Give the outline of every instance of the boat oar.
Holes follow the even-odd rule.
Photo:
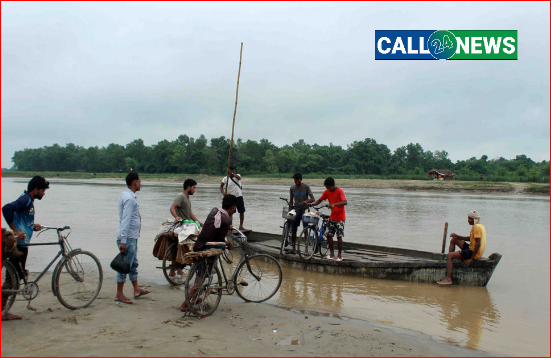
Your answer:
[[[232,146],[233,148],[234,132],[235,122],[236,112],[238,100],[238,94],[239,84],[240,74],[242,55],[243,43],[241,43],[240,57],[238,74],[237,83],[236,96],[234,112],[233,118],[232,133],[230,147],[228,160],[227,177],[225,191],[226,196],[227,192],[229,183],[229,176],[231,160]]]
[[[442,254],[446,253],[445,252],[446,241],[447,235],[448,226],[448,222],[445,222],[443,238],[442,249]]]

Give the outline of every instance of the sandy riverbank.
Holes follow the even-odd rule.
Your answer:
[[[41,280],[42,291],[32,304],[36,311],[26,310],[26,303],[21,301],[15,303],[10,312],[24,316],[22,321],[2,322],[2,356],[253,356],[486,356],[484,352],[466,349],[444,342],[439,342],[422,334],[378,323],[306,312],[294,312],[265,303],[260,304],[244,303],[239,297],[224,295],[217,311],[206,319],[186,317],[177,309],[183,300],[183,291],[164,285],[149,286],[152,293],[134,301],[133,305],[118,304],[113,301],[115,284],[113,275],[108,270],[101,293],[92,306],[82,310],[71,311],[63,307],[51,293],[48,276]]]
[[[485,193],[550,195],[550,184],[506,182],[490,182],[418,180],[382,179],[337,179],[336,182],[338,186],[346,188],[393,189],[413,191],[429,191],[475,193]],[[200,183],[209,184],[220,184],[221,176],[212,175],[160,174],[140,174],[143,182],[177,182],[181,183],[187,178],[192,178]],[[124,180],[124,174],[99,174],[95,175],[90,173],[61,173],[45,172],[36,174],[45,176],[49,179],[74,179]],[[286,186],[293,184],[292,178],[258,178],[244,175],[242,181],[243,185],[279,185]],[[30,178],[32,174],[25,172],[3,172],[2,176],[6,178]],[[324,179],[310,179],[306,174],[303,181],[313,186],[323,187]]]
[[[337,186],[345,188],[393,189],[413,191],[433,191],[450,192],[473,193],[492,193],[515,194],[532,194],[549,195],[550,184],[515,183],[473,182],[461,181],[433,181],[411,180],[393,180],[371,179],[336,179]],[[293,184],[292,179],[280,178],[253,178],[244,176],[242,182],[244,186],[249,185],[278,185],[287,186]],[[199,175],[194,178],[200,183],[216,184],[220,182],[220,177]],[[309,179],[305,177],[304,182],[312,186],[323,187],[324,179]],[[148,181],[173,182],[185,180],[186,176],[176,179],[144,179]]]

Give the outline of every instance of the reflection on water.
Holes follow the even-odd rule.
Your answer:
[[[405,192],[398,190],[347,189],[348,202],[345,240],[356,242],[416,249],[435,252],[440,250],[444,222],[449,222],[449,231],[464,235],[468,234],[466,215],[472,208],[480,211],[488,234],[485,257],[496,251],[504,255],[487,287],[440,287],[436,285],[332,275],[283,268],[283,282],[279,293],[268,302],[290,308],[319,311],[375,321],[419,331],[442,340],[500,355],[528,355],[549,356],[549,251],[549,197]],[[37,223],[51,225],[70,225],[73,231],[69,239],[72,246],[93,251],[101,261],[106,275],[115,275],[108,265],[116,253],[115,239],[118,229],[118,197],[125,188],[124,181],[78,181],[53,179],[44,200],[35,203]],[[181,183],[162,183],[144,182],[138,196],[143,224],[139,243],[140,277],[144,280],[168,286],[160,270],[155,269],[161,263],[152,256],[153,240],[162,221],[170,216],[169,209],[176,194],[182,190]],[[288,195],[289,186],[271,186],[249,185],[244,187],[246,209],[245,226],[258,231],[278,233],[282,224],[280,196]],[[205,218],[212,207],[220,205],[221,197],[218,184],[207,185],[199,183],[196,193],[191,199],[193,211],[198,218]],[[25,190],[28,179],[2,179],[1,205],[14,200]],[[28,265],[31,270],[40,271],[56,252],[56,248],[42,246],[31,249]],[[43,242],[56,238],[46,233],[33,242]],[[313,187],[314,196],[319,197],[323,188]]]
[[[289,308],[319,311],[360,318],[376,320],[386,323],[394,323],[407,328],[420,329],[427,324],[437,327],[436,334],[450,341],[458,343],[468,348],[478,349],[484,331],[491,331],[500,324],[500,314],[487,289],[478,287],[449,287],[443,288],[432,285],[321,274],[308,271],[303,271],[284,268],[284,281],[276,298],[276,304]],[[418,323],[401,324],[399,320],[393,319],[389,321],[385,312],[377,312],[382,307],[394,306],[399,304],[410,318]]]

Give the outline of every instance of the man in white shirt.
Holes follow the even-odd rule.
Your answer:
[[[243,231],[248,230],[243,227],[245,208],[242,192],[241,179],[241,175],[236,173],[236,167],[232,165],[228,172],[228,176],[223,177],[222,182],[220,186],[220,190],[222,195],[231,194],[237,197],[237,211],[239,212],[240,220],[239,230]],[[227,188],[227,194],[226,191],[226,185],[228,178],[229,175],[229,184]]]

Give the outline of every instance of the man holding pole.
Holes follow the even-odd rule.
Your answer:
[[[241,175],[236,173],[236,166],[231,165],[229,170],[227,176],[223,177],[222,182],[220,186],[220,190],[223,195],[230,194],[234,195],[237,199],[237,210],[239,213],[240,219],[239,230],[244,231],[248,231],[243,227],[245,208],[242,192],[241,179]]]
[[[464,266],[468,267],[472,261],[480,258],[485,251],[486,235],[485,227],[480,222],[480,215],[476,210],[472,210],[468,215],[468,222],[472,227],[470,232],[470,236],[460,236],[455,233],[450,234],[451,239],[449,248],[449,252],[447,255],[447,275],[444,280],[437,282],[440,285],[452,285],[452,279],[453,259],[462,260]],[[462,251],[455,251],[456,244],[460,249]]]

